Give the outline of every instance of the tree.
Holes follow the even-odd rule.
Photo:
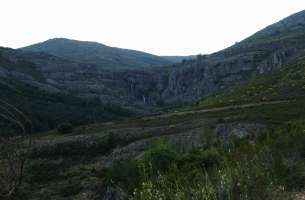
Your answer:
[[[31,122],[27,116],[22,112],[14,106],[0,99],[0,117],[13,125],[16,130],[17,130],[18,134],[14,135],[0,135],[0,199],[12,199],[17,193],[22,183],[24,175],[24,168],[26,160],[31,149],[32,144],[31,133]]]

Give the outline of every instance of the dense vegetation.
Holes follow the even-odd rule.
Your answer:
[[[141,159],[135,160],[120,161],[112,166],[106,173],[112,183],[129,192],[131,200],[164,199],[203,199],[207,200],[214,199],[288,199],[293,193],[303,189],[305,182],[305,160],[304,156],[305,146],[304,121],[296,122],[288,123],[282,127],[262,133],[258,136],[239,139],[237,138],[231,138],[227,141],[219,141],[209,146],[187,152],[180,152],[173,146],[160,142],[158,142],[148,150],[144,154]]]

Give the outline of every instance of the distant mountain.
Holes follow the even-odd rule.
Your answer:
[[[158,65],[168,64],[173,61],[157,56],[139,51],[110,47],[96,42],[92,42],[72,40],[63,38],[54,38],[56,39],[51,39],[44,42],[21,48],[22,51],[42,52],[46,53],[77,62],[96,65],[103,69],[117,70],[122,69],[128,69],[145,68]]]

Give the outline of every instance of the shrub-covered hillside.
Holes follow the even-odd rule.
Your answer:
[[[99,99],[89,98],[91,99],[80,98],[69,94],[61,93],[53,93],[41,90],[39,88],[31,86],[13,79],[11,80],[0,80],[0,91],[1,89],[0,97],[1,113],[5,114],[7,103],[16,107],[26,115],[32,123],[32,127],[34,132],[44,131],[56,128],[60,123],[69,122],[76,126],[85,124],[122,119],[130,116],[133,114],[128,110],[124,109],[117,105],[111,104],[103,104]],[[14,123],[10,124],[8,121],[1,118],[0,125],[0,134],[10,134],[10,132],[15,132]]]

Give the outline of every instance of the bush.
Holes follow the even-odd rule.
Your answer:
[[[72,124],[68,123],[64,123],[60,124],[57,128],[57,133],[62,134],[66,134],[71,133],[73,132],[73,128]]]
[[[212,148],[205,150],[197,149],[199,150],[194,150],[184,155],[183,154],[179,160],[179,166],[180,166],[185,169],[196,167],[198,167],[206,170],[210,168],[212,168],[219,165],[223,159],[221,154],[220,154],[216,148]]]
[[[152,170],[153,174],[157,173],[158,172],[165,172],[169,170],[171,166],[171,165],[175,164],[178,160],[178,155],[176,151],[169,145],[161,142],[156,144],[150,149],[144,153],[143,162],[145,168],[150,169]]]

